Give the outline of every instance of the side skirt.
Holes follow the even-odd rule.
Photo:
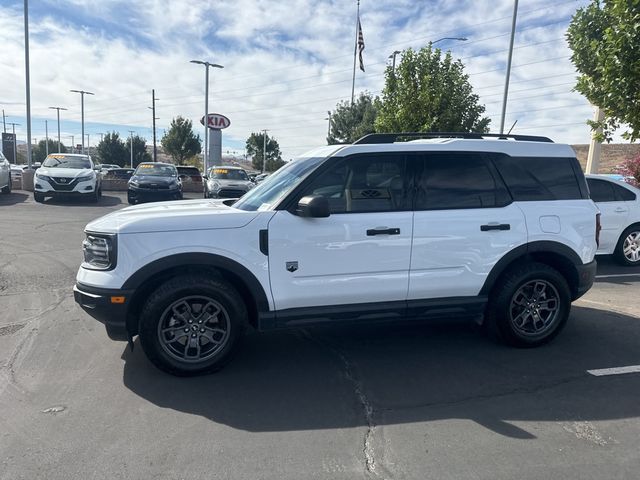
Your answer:
[[[392,323],[404,320],[422,320],[456,318],[477,318],[483,314],[487,301],[487,296],[476,296],[472,297],[455,297],[388,302],[309,307],[288,309],[274,312],[264,312],[259,314],[259,330],[265,331],[280,328],[299,327],[323,324],[374,323]]]

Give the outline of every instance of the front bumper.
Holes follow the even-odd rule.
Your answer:
[[[576,294],[573,299],[574,301],[584,295],[592,286],[594,282],[596,274],[597,268],[597,263],[595,259],[592,262],[578,266],[577,268],[578,276],[578,284],[576,290]]]
[[[67,184],[61,185],[55,185],[39,177],[34,177],[34,191],[45,196],[60,196],[84,194],[86,195],[93,194],[96,188],[96,183],[92,180],[86,180],[79,182],[72,180]]]
[[[132,290],[106,289],[99,288],[77,283],[73,288],[75,300],[85,312],[98,321],[104,324],[110,337],[115,340],[127,340],[130,336],[127,330],[127,318],[133,292]]]

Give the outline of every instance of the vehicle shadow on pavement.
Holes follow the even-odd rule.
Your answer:
[[[0,193],[0,206],[12,205],[25,202],[29,198],[29,194],[25,192],[12,191],[12,192],[8,194],[4,194]]]
[[[201,416],[212,421],[247,431],[266,432],[361,427],[456,419],[472,420],[499,435],[519,439],[536,439],[534,431],[527,431],[526,422],[575,422],[636,417],[640,415],[640,404],[637,400],[640,375],[596,377],[585,372],[590,369],[640,364],[640,319],[607,311],[574,306],[568,327],[552,344],[534,349],[513,349],[492,343],[479,334],[476,326],[465,323],[427,325],[324,328],[249,335],[236,357],[224,370],[212,375],[193,378],[176,378],[158,371],[147,361],[137,341],[134,352],[124,351],[124,385],[134,393],[158,406]]]
[[[76,197],[71,197],[49,198],[44,201],[45,204],[83,207],[90,206],[94,207],[99,206],[115,206],[121,204],[122,202],[120,198],[115,196],[109,196],[103,194],[97,203],[93,203],[89,202],[85,199]]]

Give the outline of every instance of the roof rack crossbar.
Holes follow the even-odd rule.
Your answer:
[[[366,135],[355,141],[354,144],[373,144],[392,143],[396,142],[398,138],[451,138],[474,139],[492,138],[501,139],[512,139],[518,141],[530,141],[535,142],[554,143],[549,137],[512,134],[480,133],[462,132],[403,132],[399,133],[375,133]]]

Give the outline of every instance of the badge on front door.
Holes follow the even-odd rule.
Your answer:
[[[286,270],[289,272],[293,273],[293,272],[297,271],[298,267],[298,262],[296,261],[292,261],[290,262],[286,262]]]

